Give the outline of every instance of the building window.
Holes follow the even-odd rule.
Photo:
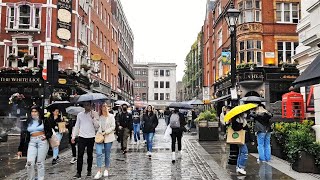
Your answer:
[[[111,54],[111,62],[114,63],[114,51],[112,49]]]
[[[147,85],[146,86],[146,81],[143,81],[142,83],[142,87],[146,87]]]
[[[158,83],[158,81],[154,81],[154,88],[159,88]]]
[[[249,40],[245,41],[241,41],[239,45],[239,51],[240,63],[247,63],[251,62],[257,64],[257,66],[261,66],[263,65],[262,56],[262,41],[254,40]]]
[[[40,7],[36,7],[32,5],[20,5],[16,7],[13,5],[8,5],[7,12],[7,28],[12,29],[34,29],[38,30],[40,29],[41,9]],[[14,10],[17,9],[17,11]]]
[[[107,55],[110,56],[110,41],[108,39],[107,44]]]
[[[294,54],[295,56],[295,50],[298,45],[298,42],[277,42],[278,56],[278,62],[281,62],[292,63],[292,60],[291,58]]]
[[[221,47],[222,45],[222,30],[221,28],[218,32],[218,47]]]
[[[276,3],[276,14],[277,22],[280,23],[298,23],[299,21],[299,3],[282,3],[278,2],[280,3]]]
[[[154,70],[154,76],[158,76],[158,70]]]
[[[107,11],[108,10],[104,9],[103,21],[106,26],[107,24]]]
[[[106,81],[109,82],[109,66],[107,67],[106,76]]]
[[[100,32],[99,41],[99,45],[102,50],[103,47],[103,43],[102,45],[103,41],[103,36],[102,32]]]
[[[108,14],[108,18],[107,20],[108,22],[107,21],[108,25],[108,29],[110,29],[110,14]]]
[[[142,99],[143,101],[147,100],[147,94],[146,93],[142,93]]]
[[[218,63],[219,68],[219,72],[218,76],[221,77],[223,76],[223,67],[222,60],[220,57]],[[208,75],[209,77],[209,74]],[[209,86],[209,83],[208,84]]]
[[[160,81],[160,88],[164,88],[164,81]]]
[[[164,76],[164,70],[160,70],[160,76]]]
[[[170,82],[168,80],[166,83],[166,88],[170,88]]]
[[[166,76],[170,76],[170,70],[166,70]]]
[[[154,93],[154,100],[159,100],[158,95],[158,93]]]
[[[209,48],[207,48],[207,55],[206,53],[207,59],[206,57],[207,61],[207,63],[208,65],[210,61],[209,56]]]
[[[147,75],[147,71],[145,70],[143,70],[142,73],[143,75]]]
[[[96,34],[95,32],[96,38],[96,43],[98,46],[99,42],[99,29],[100,28],[96,27]]]
[[[160,100],[164,100],[164,93],[160,93]]]
[[[166,93],[166,100],[170,100],[170,93]]]
[[[99,14],[100,12],[100,18],[103,19],[103,3],[101,1],[100,10]]]
[[[104,36],[103,45],[103,50],[106,54],[107,50],[107,47],[106,49],[107,44],[106,46],[107,43],[107,39],[106,36]]]
[[[219,16],[222,12],[221,2],[219,2],[217,6],[218,8],[218,14]]]
[[[95,25],[94,22],[91,22],[91,28],[90,26],[91,34],[91,41],[94,41],[94,29]]]
[[[239,3],[239,9],[241,13],[239,17],[239,24],[250,22],[261,22],[261,1],[259,0],[247,0]]]

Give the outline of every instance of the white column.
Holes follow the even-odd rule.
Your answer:
[[[316,85],[314,85],[314,99],[315,115],[315,125],[313,127],[314,131],[315,129],[316,135],[316,141],[319,142],[320,142],[320,84]]]

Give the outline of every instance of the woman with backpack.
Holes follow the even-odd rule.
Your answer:
[[[172,141],[171,147],[172,149],[172,163],[175,163],[176,159],[175,149],[176,141],[178,142],[178,153],[177,157],[180,158],[181,158],[181,153],[182,145],[181,141],[183,133],[184,132],[186,131],[185,124],[186,126],[186,122],[184,117],[180,112],[179,114],[179,109],[175,108],[169,119],[169,123],[168,124],[172,129],[171,137]]]
[[[271,122],[270,120],[272,116],[272,114],[266,110],[263,104],[259,104],[255,112],[250,114],[250,116],[254,118],[255,122],[255,126],[254,129],[257,134],[257,140],[259,157],[257,160],[258,164],[260,162],[267,162],[271,160],[271,149],[270,145],[271,131],[272,131],[271,126]]]
[[[147,157],[148,155],[150,159],[151,158],[152,152],[152,147],[153,139],[155,131],[156,126],[157,128],[158,123],[158,119],[156,115],[153,110],[151,105],[150,104],[147,108],[147,110],[146,114],[143,115],[142,120],[143,126],[143,130],[144,136],[147,142]]]

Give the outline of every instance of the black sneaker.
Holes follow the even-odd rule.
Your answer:
[[[87,172],[87,177],[91,177],[92,176],[92,172],[90,171]]]
[[[53,159],[52,161],[52,165],[58,164],[57,163],[57,159]]]
[[[78,172],[74,177],[73,175],[73,179],[81,179],[81,176]]]

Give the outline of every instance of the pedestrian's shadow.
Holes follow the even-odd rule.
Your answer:
[[[174,164],[173,162],[171,165],[171,177],[177,179],[177,180],[182,179],[182,175],[183,173],[181,167],[181,159],[177,159]]]
[[[260,166],[259,170],[259,174],[260,180],[272,180],[273,175],[272,174],[272,166],[268,165],[270,164],[264,163],[262,163],[258,166]]]

